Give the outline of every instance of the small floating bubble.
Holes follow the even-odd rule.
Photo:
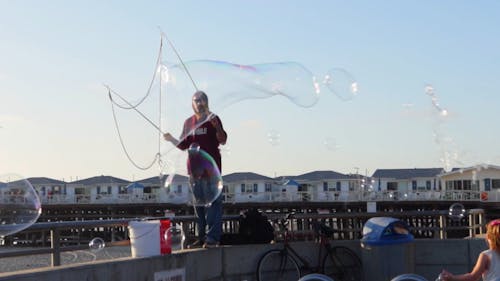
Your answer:
[[[449,211],[448,214],[450,218],[454,220],[458,220],[462,219],[465,215],[466,211],[464,206],[460,203],[454,203],[449,207]]]
[[[105,248],[105,242],[102,238],[98,237],[94,238],[89,242],[89,249],[93,252],[97,252]]]

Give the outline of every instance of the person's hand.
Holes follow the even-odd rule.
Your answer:
[[[216,115],[212,115],[210,121],[211,123],[217,131],[217,132],[221,132],[222,131],[222,127],[220,123],[218,117],[217,119]]]
[[[451,281],[453,276],[453,274],[443,269],[439,276],[440,280],[443,281]]]
[[[212,127],[213,125],[216,131],[217,129],[217,133],[222,133],[222,125],[216,115],[210,112],[210,115],[208,116],[210,119],[210,123],[212,123]]]
[[[163,133],[163,136],[166,141],[172,142],[176,139],[169,133],[165,133],[164,135]]]

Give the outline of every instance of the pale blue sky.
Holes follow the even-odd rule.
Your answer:
[[[104,174],[132,180],[158,174],[158,169],[138,170],[128,161],[119,143],[104,82],[131,100],[145,92],[153,70],[159,43],[159,26],[169,36],[184,60],[213,59],[242,64],[252,64],[291,61],[299,62],[319,77],[332,67],[343,67],[355,76],[360,88],[358,97],[346,102],[324,93],[317,106],[309,109],[294,108],[282,100],[248,101],[228,108],[219,114],[229,134],[230,153],[223,153],[224,174],[237,171],[254,171],[268,176],[305,173],[314,170],[333,170],[345,173],[359,172],[371,174],[378,168],[410,168],[443,167],[442,152],[448,150],[453,167],[481,162],[500,164],[500,153],[497,143],[500,138],[498,127],[500,98],[500,2],[496,1],[60,1],[0,1],[0,173],[17,173],[27,177],[42,176],[68,180]],[[141,159],[151,159],[156,139],[154,133],[133,140]],[[425,84],[433,84],[439,103],[451,113],[445,119],[434,115],[431,98],[424,93]],[[273,146],[266,141],[267,127],[280,133],[280,144]],[[265,126],[258,130],[250,130],[247,126],[256,120]],[[148,128],[147,122],[129,125]]]

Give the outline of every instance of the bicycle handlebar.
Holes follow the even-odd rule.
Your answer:
[[[317,236],[332,237],[335,232],[340,232],[340,231],[332,229],[332,228],[323,223],[318,221],[317,221],[312,222],[312,223],[314,234],[315,235]],[[288,213],[284,216],[277,219],[276,218],[276,222],[281,230],[288,230],[287,227],[293,218],[295,214],[294,212],[290,212],[292,213]]]

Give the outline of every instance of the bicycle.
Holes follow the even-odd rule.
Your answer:
[[[272,249],[263,254],[258,263],[256,272],[258,281],[294,281],[299,280],[302,274],[315,273],[323,274],[332,278],[336,281],[362,281],[362,266],[360,258],[354,252],[348,248],[343,246],[333,246],[330,244],[329,237],[333,236],[334,230],[323,223],[317,222],[313,223],[313,228],[315,236],[319,242],[318,261],[317,266],[313,267],[310,263],[295,250],[290,243],[291,235],[287,226],[293,214],[288,214],[285,218],[281,218],[277,222],[280,229],[284,234],[281,248]]]

